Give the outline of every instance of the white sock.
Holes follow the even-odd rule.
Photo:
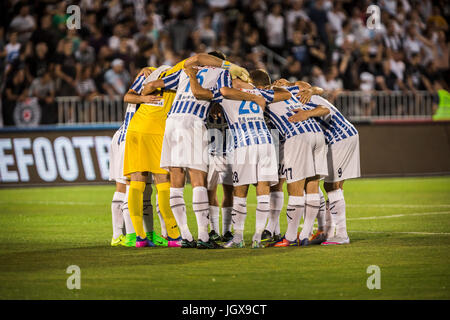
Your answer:
[[[122,209],[122,213],[124,218],[126,234],[136,233],[135,232],[134,227],[131,220],[128,205],[129,185],[127,185],[126,188],[125,198],[124,199]]]
[[[220,208],[216,206],[209,206],[209,210],[210,224],[211,232],[212,230],[214,231],[218,234],[220,235],[219,224],[219,214]]]
[[[276,234],[280,234],[280,225],[279,220],[280,214],[284,204],[284,192],[271,192],[270,195],[270,211],[269,220],[267,224],[266,229],[271,232],[272,236]]]
[[[325,229],[325,207],[326,205],[324,196],[322,191],[319,187],[320,205],[319,212],[317,216],[318,226],[318,230],[320,231],[324,231]]]
[[[158,198],[157,194],[156,196],[156,212],[157,212],[160,223],[161,230],[161,234],[162,236],[167,238],[168,235],[164,219],[163,218],[159,209]]]
[[[245,223],[247,212],[247,199],[234,196],[233,200],[232,221],[234,230],[233,242],[238,243],[243,240],[243,235]]]
[[[305,198],[302,196],[289,196],[287,208],[286,212],[288,224],[286,233],[285,238],[290,241],[294,241],[297,237],[297,233],[299,226],[300,221],[305,203]]]
[[[329,200],[326,201],[325,210],[325,231],[327,239],[335,236],[335,227],[333,219],[333,217],[331,214],[329,207],[330,207],[329,202]]]
[[[336,228],[336,236],[338,237],[347,238],[348,236],[346,226],[346,212],[344,196],[342,190],[338,189],[339,190],[334,190],[328,193],[328,197],[330,202],[330,212],[333,220],[334,220]]]
[[[152,232],[153,230],[153,207],[151,203],[152,188],[151,183],[146,183],[146,186],[143,195],[143,219],[144,229],[146,233],[148,232]]]
[[[318,214],[320,206],[320,196],[318,192],[314,194],[306,194],[306,199],[305,214],[303,226],[302,230],[298,239],[302,240],[311,236],[313,230],[314,222]]]
[[[256,219],[255,233],[254,233],[252,241],[261,241],[261,236],[263,231],[264,231],[267,220],[267,218],[270,212],[270,195],[259,195],[261,196],[257,196]]]
[[[124,219],[123,217],[122,210],[121,210],[125,196],[125,193],[117,192],[115,192],[113,196],[112,202],[111,204],[112,220],[113,234],[113,238],[115,239],[121,235],[123,234]]]
[[[170,188],[170,205],[178,226],[181,234],[182,238],[189,241],[194,240],[187,224],[186,208],[183,193],[184,188]]]
[[[227,232],[231,232],[232,218],[232,211],[233,207],[222,207],[222,233],[224,234]]]
[[[208,242],[209,240],[208,227],[210,219],[209,218],[209,205],[207,189],[204,187],[193,187],[193,210],[196,216],[197,223],[198,229],[198,239],[204,242]]]

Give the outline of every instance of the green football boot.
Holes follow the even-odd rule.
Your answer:
[[[212,229],[209,233],[209,237],[212,241],[216,242],[221,240],[221,236],[218,234],[213,230]]]
[[[245,245],[244,240],[243,240],[238,243],[236,243],[232,240],[231,240],[227,242],[223,247],[227,249],[234,248],[245,248]]]
[[[146,234],[148,239],[154,243],[157,246],[167,247],[168,245],[168,240],[157,234],[157,233],[153,231],[151,232],[147,232]]]
[[[117,239],[112,238],[111,242],[111,246],[114,247],[115,247],[119,246],[124,245],[126,237],[123,235],[121,235],[116,238]]]
[[[223,247],[214,241],[210,239],[208,242],[204,242],[200,240],[197,241],[197,249],[222,249]]]
[[[122,244],[126,247],[135,247],[136,245],[136,233],[129,233],[131,234],[126,234],[125,239],[126,237],[124,244]]]

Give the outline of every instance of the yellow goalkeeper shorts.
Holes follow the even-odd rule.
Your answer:
[[[160,167],[160,162],[163,139],[164,135],[158,134],[152,134],[144,133],[128,130],[126,137],[125,153],[124,158],[124,176],[129,177],[131,173],[138,172],[150,172],[156,174],[167,174],[168,172]]]

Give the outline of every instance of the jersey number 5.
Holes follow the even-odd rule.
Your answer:
[[[199,81],[199,84],[202,85],[204,81],[204,77],[202,73],[208,72],[207,71],[207,69],[202,69],[202,70],[198,72],[196,77]],[[186,87],[185,92],[188,92],[190,89],[190,83],[189,81]]]

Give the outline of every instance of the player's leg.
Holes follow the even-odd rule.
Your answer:
[[[147,178],[144,191],[143,194],[143,220],[144,230],[149,240],[154,241],[152,240],[153,236],[153,228],[154,230],[153,221],[153,207],[151,201],[151,197],[153,192],[151,182],[151,176],[149,175],[148,174]]]
[[[204,171],[190,168],[189,172],[191,183],[193,190],[192,206],[196,217],[198,229],[198,235],[197,248],[202,249],[211,249],[219,247],[215,242],[210,240],[208,232],[209,218],[209,207],[208,192],[206,188],[206,181],[207,173]]]
[[[339,181],[337,182],[325,182],[324,185],[325,190],[327,193],[329,201],[329,208],[332,224],[330,225],[334,225],[336,234],[333,237],[333,234],[328,235],[327,240],[323,243],[324,245],[333,244],[344,244],[349,243],[349,241],[346,224],[346,208],[343,190],[344,181]]]
[[[112,218],[113,236],[111,242],[111,246],[116,246],[123,245],[125,241],[125,237],[123,234],[124,222],[124,218],[122,212],[123,203],[125,199],[126,189],[126,184],[116,181],[116,190],[113,196],[111,206]]]
[[[124,218],[126,235],[125,246],[128,247],[135,247],[136,241],[136,235],[132,221],[130,215],[128,202],[130,181],[126,181],[126,191],[125,196],[122,207],[122,213]]]
[[[182,239],[182,248],[195,248],[196,244],[190,231],[187,223],[186,208],[184,197],[185,173],[185,169],[178,167],[172,167],[169,169],[170,173],[170,206],[177,223]]]
[[[153,174],[154,179],[157,191],[158,208],[161,215],[161,220],[164,221],[164,226],[167,232],[169,246],[179,246],[177,242],[181,242],[180,233],[173,213],[171,209],[170,202],[170,187],[169,176],[166,174]]]
[[[280,236],[280,225],[279,220],[280,214],[284,204],[284,197],[283,186],[286,179],[281,177],[278,184],[270,187],[270,212],[268,221],[265,232],[263,232],[262,241],[269,241],[273,239],[275,241],[279,241],[281,237]]]
[[[222,184],[223,189],[222,210],[222,241],[227,242],[232,239],[233,236],[231,232],[232,219],[233,201],[233,186],[230,184],[226,184]]]
[[[300,222],[303,212],[305,204],[304,192],[305,178],[297,181],[291,182],[287,184],[287,188],[289,196],[288,201],[286,212],[288,226],[284,237],[278,242],[273,246],[278,247],[293,246],[299,245],[297,238],[297,234]]]
[[[317,217],[318,228],[316,233],[311,236],[309,240],[311,244],[319,244],[326,240],[327,236],[326,229],[327,221],[326,210],[327,212],[326,206],[327,208],[326,203],[322,189],[321,189],[319,185],[319,196],[320,200],[319,211]]]
[[[159,206],[158,195],[156,198],[156,212],[157,212],[160,223],[161,232],[161,236],[167,239],[168,236],[166,227],[165,222],[162,216],[160,211]]]
[[[259,181],[256,186],[257,202],[256,213],[256,217],[255,232],[252,239],[252,247],[257,248],[261,247],[262,234],[264,230],[270,210],[270,181]]]
[[[234,233],[232,240],[228,241],[224,246],[226,248],[241,248],[245,246],[244,239],[244,230],[245,222],[247,214],[247,203],[248,185],[241,185],[239,186],[235,186],[233,192],[233,201],[232,218],[232,222]]]
[[[209,236],[212,240],[216,241],[220,239],[219,220],[219,212],[220,210],[218,201],[217,196],[217,184],[214,184],[216,185],[210,187],[207,191],[208,192],[209,206],[210,229]]]
[[[320,179],[319,175],[314,177],[306,179],[305,188],[306,192],[305,203],[305,213],[303,227],[300,233],[299,238],[300,242],[306,244],[309,240],[310,236],[312,235],[314,222],[319,212],[320,208],[320,200],[319,187]]]
[[[143,220],[143,194],[145,189],[147,178],[148,173],[136,172],[131,173],[131,180],[129,190],[128,204],[130,215],[134,228],[136,232],[136,247],[155,246],[147,237],[144,229]]]

